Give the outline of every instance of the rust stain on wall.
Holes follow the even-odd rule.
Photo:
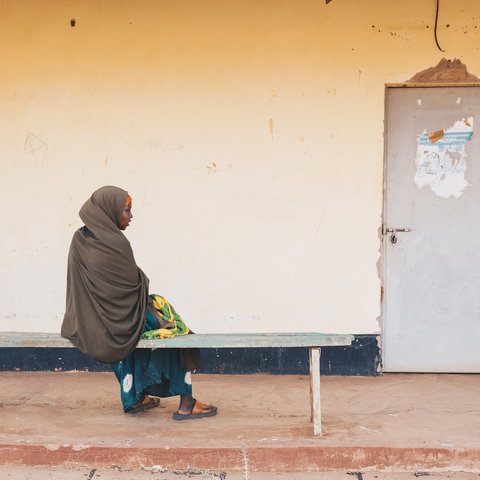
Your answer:
[[[480,82],[480,80],[476,75],[469,73],[465,64],[464,64],[458,59],[449,60],[443,57],[436,66],[428,68],[417,73],[410,79],[404,83],[444,83],[467,82]]]

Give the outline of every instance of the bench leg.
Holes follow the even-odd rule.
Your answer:
[[[310,385],[311,421],[313,423],[314,435],[322,435],[321,416],[320,385],[320,357],[321,349],[317,347],[312,347],[309,349],[310,365]]]

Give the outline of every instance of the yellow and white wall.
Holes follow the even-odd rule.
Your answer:
[[[344,333],[379,333],[380,283],[377,271],[382,206],[384,83],[405,81],[418,71],[437,64],[443,56],[461,59],[472,73],[480,74],[480,6],[477,1],[443,2],[439,22],[439,38],[445,53],[436,48],[433,35],[436,2],[355,0],[314,1],[198,0],[77,0],[4,0],[0,2],[0,176],[2,205],[0,245],[0,330],[57,332],[63,316],[67,252],[72,234],[81,224],[77,211],[97,187],[112,183],[128,190],[134,199],[134,220],[127,232],[139,264],[151,279],[151,290],[168,297],[196,332],[313,331]]]

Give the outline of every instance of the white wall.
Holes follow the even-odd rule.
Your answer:
[[[381,224],[384,96],[384,82],[400,82],[440,60],[443,54],[436,49],[433,39],[434,6],[407,0],[391,2],[333,0],[329,5],[315,1],[176,2],[162,1],[25,1],[3,0],[0,12],[0,111],[0,179],[3,204],[0,251],[0,330],[58,331],[63,316],[67,251],[72,233],[81,225],[77,211],[95,188],[110,183],[128,189],[134,200],[134,221],[125,234],[132,242],[137,261],[151,279],[151,291],[167,296],[195,331],[317,331],[347,333],[377,333],[381,285],[375,268],[379,255],[378,229]],[[473,73],[479,73],[477,21],[480,7],[472,0],[459,7],[445,4],[440,31],[448,56],[461,58]],[[70,27],[70,18],[76,18],[76,28]]]

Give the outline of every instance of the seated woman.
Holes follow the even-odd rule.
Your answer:
[[[143,332],[171,326],[160,318],[148,294],[149,280],[136,264],[130,243],[122,232],[127,228],[133,216],[131,212],[132,200],[126,191],[114,186],[105,186],[95,191],[82,207],[79,214],[84,224],[73,236],[68,259],[66,310],[61,329],[62,336],[69,339],[80,351],[99,361],[110,364],[120,384],[123,408],[126,413],[136,413],[159,405],[159,401],[153,397],[180,396],[180,405],[173,418],[179,420],[216,415],[216,407],[203,404],[193,398],[190,371],[199,366],[198,357],[175,349],[135,349]]]

